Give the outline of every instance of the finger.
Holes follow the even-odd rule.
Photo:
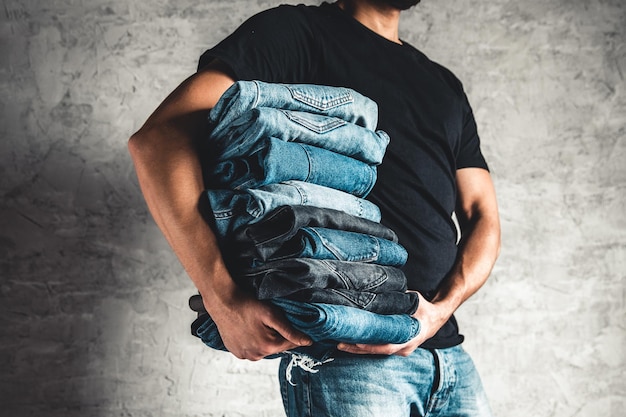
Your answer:
[[[266,326],[270,328],[277,333],[283,338],[292,344],[296,346],[308,346],[312,344],[312,340],[305,334],[293,328],[290,323],[286,320],[275,319],[270,323],[266,323]]]
[[[374,354],[389,355],[393,354],[403,347],[400,345],[389,344],[379,345],[353,344],[339,343],[337,346],[338,349],[349,353],[360,354]]]

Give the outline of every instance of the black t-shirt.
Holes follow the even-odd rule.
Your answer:
[[[399,44],[390,41],[368,29],[334,4],[323,3],[319,6],[281,6],[259,13],[245,22],[232,34],[201,56],[199,70],[216,57],[226,63],[238,79],[288,83],[305,83],[349,87],[376,101],[379,107],[379,128],[388,133],[391,139],[378,172],[378,180],[368,199],[381,207],[382,222],[398,234],[400,242],[409,252],[409,259],[404,268],[410,289],[418,290],[428,299],[454,264],[457,252],[457,230],[452,218],[456,200],[456,169],[468,167],[488,168],[482,155],[474,117],[460,82],[450,71],[431,61],[422,53],[407,43]],[[423,347],[442,348],[462,343],[454,317]]]

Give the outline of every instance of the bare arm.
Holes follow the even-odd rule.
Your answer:
[[[457,171],[458,202],[457,213],[463,234],[456,263],[451,272],[442,283],[433,299],[429,303],[420,294],[420,302],[415,317],[419,319],[422,327],[420,334],[408,343],[399,345],[354,345],[340,344],[339,348],[352,353],[373,354],[389,354],[408,355],[438,331],[460,305],[478,290],[486,281],[492,269],[500,250],[500,224],[494,187],[489,172],[479,168],[465,168]]]
[[[198,207],[199,198],[204,189],[200,163],[194,144],[194,138],[202,133],[208,112],[216,103],[222,94],[234,81],[225,67],[215,64],[208,69],[191,76],[166,98],[145,123],[129,140],[129,149],[146,203],[153,217],[203,298],[205,306],[217,325],[227,348],[237,357],[254,360],[260,359],[265,356],[308,343],[308,339],[291,328],[283,317],[273,308],[238,290],[226,268],[218,248],[215,236],[200,214]]]

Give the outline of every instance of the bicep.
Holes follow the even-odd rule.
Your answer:
[[[474,223],[479,218],[487,218],[497,222],[498,216],[497,202],[494,185],[490,173],[486,169],[478,168],[463,168],[456,171],[457,191],[457,216],[462,226]]]
[[[194,74],[180,84],[158,107],[147,120],[138,133],[155,129],[175,130],[190,137],[198,133],[199,129],[203,128],[209,111],[215,106],[221,96],[235,81],[228,67],[216,60],[201,71]]]

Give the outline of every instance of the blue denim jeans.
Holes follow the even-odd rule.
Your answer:
[[[328,351],[338,342],[378,344],[376,343],[404,343],[410,340],[418,334],[420,330],[419,321],[408,315],[381,315],[346,306],[335,305],[303,303],[280,299],[271,301],[284,311],[287,319],[295,328],[310,336],[314,342],[321,342],[317,348],[317,352]],[[192,334],[200,338],[204,344],[214,349],[226,351],[225,347],[216,325],[208,314],[201,314],[192,326]]]
[[[291,180],[298,180],[328,187],[349,193],[359,197],[364,197],[370,192],[376,180],[376,167],[346,156],[320,148],[304,144],[292,142],[287,142],[274,138],[264,138],[261,148],[249,155],[243,155],[239,157],[220,162],[215,165],[209,178],[210,188],[221,188],[236,189],[258,188],[265,185]]]
[[[315,85],[266,83],[259,81],[237,81],[222,96],[210,113],[209,120],[218,130],[223,126],[228,126],[237,118],[247,111],[255,108],[264,107],[307,112],[335,117],[374,130],[378,121],[378,108],[375,102],[355,91],[347,88]]]
[[[342,417],[347,416],[372,417],[491,417],[492,415],[479,375],[469,355],[460,345],[445,349],[428,350],[419,348],[407,357],[396,356],[354,355],[342,352],[334,352],[317,360],[296,355],[286,356],[280,361],[279,376],[283,403],[288,417]]]
[[[371,202],[344,192],[313,184],[297,181],[289,181],[282,183],[269,185],[256,189],[250,189],[242,191],[222,190],[208,190],[206,193],[213,218],[215,230],[218,236],[225,237],[238,228],[258,221],[275,208],[285,205],[305,205],[340,210],[352,215],[375,221],[380,221],[380,209]]]
[[[315,146],[371,164],[380,164],[390,139],[385,132],[371,130],[339,118],[326,116],[310,113],[264,107],[248,111],[224,126],[220,125],[211,132],[208,139],[209,150],[219,160],[226,160],[240,155],[253,153],[262,147],[264,139],[272,137],[285,141],[292,141]]]
[[[279,298],[271,301],[283,310],[288,321],[298,330],[308,335],[315,342],[341,342],[375,344],[394,343],[398,344],[407,342],[417,336],[420,330],[420,325],[418,320],[407,314],[387,315],[380,315],[356,308],[338,305],[318,303],[303,303]]]
[[[287,251],[276,253],[280,257],[299,257],[317,259],[324,259],[357,262],[365,262],[380,265],[401,267],[407,261],[408,253],[400,244],[374,236],[340,230],[322,228],[307,227],[300,229],[293,240],[293,250],[289,250],[289,246],[282,246]]]

